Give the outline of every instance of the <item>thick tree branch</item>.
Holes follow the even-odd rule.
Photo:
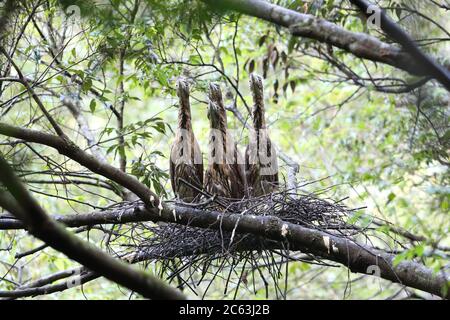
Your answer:
[[[287,241],[291,250],[315,255],[319,257],[340,263],[348,268],[353,272],[371,274],[370,270],[377,266],[380,271],[380,277],[407,286],[425,291],[440,296],[447,285],[446,275],[435,273],[421,264],[411,261],[404,261],[394,267],[395,255],[361,245],[350,239],[283,221],[276,217],[233,214],[211,211],[204,211],[193,208],[167,205],[166,209],[159,211],[154,209],[148,210],[142,205],[129,205],[129,207],[95,212],[83,215],[58,216],[54,219],[70,227],[75,227],[99,224],[115,224],[133,222],[151,221],[156,222],[163,221],[203,228],[219,229],[231,232],[247,233],[262,237],[269,240]],[[0,228],[21,228],[24,226],[18,221],[14,222],[10,219],[0,219]],[[448,292],[444,297],[449,298],[450,294]]]
[[[436,79],[445,87],[450,91],[450,72],[446,70],[430,57],[423,52],[422,51],[411,37],[386,15],[386,13],[378,8],[380,16],[381,29],[389,36],[401,45],[405,51],[409,53],[416,63],[421,65],[428,71],[429,75]],[[359,8],[363,14],[369,15],[369,8],[373,6],[368,2],[364,0],[350,0],[350,2]]]
[[[81,274],[79,278],[72,281],[77,283],[76,285],[72,283],[69,279],[63,282],[55,284],[48,284],[40,286],[27,287],[19,288],[15,290],[9,291],[0,291],[0,298],[13,299],[29,297],[32,297],[40,295],[46,295],[67,290],[68,289],[77,285],[81,285],[96,279],[100,277],[97,273],[90,271],[86,271],[85,273]],[[66,270],[61,273],[66,273]],[[48,280],[47,278],[43,280]]]
[[[125,263],[115,259],[71,234],[63,227],[48,216],[32,197],[15,175],[4,159],[0,156],[0,170],[2,174],[0,177],[0,181],[7,189],[11,193],[12,198],[5,192],[0,193],[0,205],[23,221],[29,232],[46,243],[53,248],[61,252],[90,269],[117,283],[141,294],[145,297],[153,299],[185,299],[181,293],[165,284],[158,279],[143,272],[132,268]]]
[[[85,272],[89,270],[85,269],[87,268],[81,267],[65,270],[46,276],[35,281],[30,282],[17,288],[19,291],[20,289],[33,288],[42,287],[51,283],[58,281],[62,279],[65,279],[74,275],[80,275]]]
[[[364,33],[352,32],[326,20],[309,14],[304,14],[261,0],[202,0],[214,7],[219,7],[239,12],[268,21],[280,26],[288,28],[294,36],[305,37],[320,41],[345,50],[353,54],[358,57],[390,65],[416,75],[429,75],[435,77],[436,75],[430,73],[430,69],[426,67],[413,55],[402,50],[398,47],[381,41],[373,36]]]
[[[135,178],[108,164],[100,161],[80,148],[69,140],[53,135],[34,130],[27,129],[11,126],[4,123],[0,123],[0,134],[24,140],[49,146],[56,149],[59,153],[66,156],[92,171],[105,177],[119,184],[134,193],[147,205],[151,207],[156,207],[160,205],[160,201],[156,195],[147,187]]]

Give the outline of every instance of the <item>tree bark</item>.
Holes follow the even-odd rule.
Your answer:
[[[443,294],[447,284],[447,276],[443,274],[436,274],[422,264],[412,261],[404,261],[394,266],[395,255],[371,248],[344,237],[286,222],[277,217],[233,214],[211,211],[204,211],[192,208],[176,206],[169,206],[161,211],[156,209],[146,209],[143,204],[138,203],[125,209],[117,209],[102,211],[81,215],[55,216],[54,219],[70,227],[76,227],[100,224],[114,224],[149,221],[156,222],[162,221],[197,227],[251,234],[270,240],[288,242],[291,250],[310,254],[342,264],[354,273],[372,274],[379,269],[379,276],[384,279],[446,298],[450,298],[450,293]],[[20,222],[0,218],[0,229],[18,229],[24,226]]]
[[[423,57],[418,57],[402,50],[400,47],[386,43],[368,34],[349,31],[344,28],[326,20],[309,14],[304,14],[261,0],[202,0],[212,6],[235,11],[264,20],[289,29],[292,35],[302,37],[310,38],[342,49],[358,57],[387,64],[403,70],[415,75],[423,76],[428,75],[436,78],[436,74],[431,72],[429,68],[422,64]]]
[[[150,299],[185,299],[184,295],[177,290],[167,285],[156,277],[149,275],[142,271],[137,270],[99,250],[95,248],[87,242],[81,240],[66,230],[63,226],[52,219],[47,215],[25,188],[15,175],[4,159],[0,155],[0,181],[7,189],[11,195],[4,191],[0,193],[0,206],[13,214],[22,221],[31,234],[35,236],[53,248],[101,275]]]

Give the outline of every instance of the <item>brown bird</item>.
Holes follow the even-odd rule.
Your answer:
[[[279,183],[277,154],[274,146],[269,137],[268,131],[266,126],[265,117],[263,82],[261,77],[255,74],[251,74],[250,79],[250,87],[253,98],[252,118],[253,124],[253,128],[250,133],[250,141],[245,153],[245,168],[247,183],[250,195],[255,197],[267,194],[277,190]]]
[[[179,101],[178,128],[176,134],[175,139],[171,148],[170,161],[170,175],[172,187],[176,197],[186,202],[192,202],[199,199],[200,191],[203,187],[203,160],[199,145],[194,135],[192,127],[189,97],[189,86],[186,80],[180,78],[177,82],[177,93]]]
[[[227,120],[226,113],[220,88],[217,84],[210,84],[209,91],[209,98],[208,115],[211,129],[210,136],[208,157],[209,161],[208,167],[205,173],[205,188],[209,193],[218,195],[226,198],[241,199],[247,195],[247,188],[245,178],[245,167],[242,156],[232,138],[227,132]]]

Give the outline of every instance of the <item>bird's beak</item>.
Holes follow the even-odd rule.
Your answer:
[[[215,102],[222,100],[222,95],[221,90],[219,85],[215,83],[210,83],[209,88],[209,100]]]
[[[181,78],[180,77],[177,81],[176,86],[177,94],[180,99],[187,99],[185,98],[189,96],[189,87],[188,83],[185,79]]]
[[[250,84],[252,91],[259,89],[257,88],[262,88],[262,78],[258,75],[254,73],[253,72],[250,76]]]

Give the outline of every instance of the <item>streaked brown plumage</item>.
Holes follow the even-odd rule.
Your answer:
[[[253,129],[250,134],[250,141],[245,153],[245,168],[247,183],[250,195],[255,197],[271,193],[277,189],[279,183],[277,154],[274,146],[271,141],[266,127],[263,86],[262,78],[255,74],[251,74],[250,79],[250,87],[254,101],[252,112]]]
[[[205,188],[210,193],[229,198],[240,199],[247,195],[247,190],[245,178],[245,168],[242,156],[233,140],[231,136],[227,134],[227,118],[220,88],[217,84],[210,84],[209,91],[209,97],[208,116],[211,128],[208,155],[209,162],[208,167],[205,173]]]
[[[190,103],[189,100],[189,84],[183,79],[177,80],[177,93],[179,100],[178,129],[176,133],[175,139],[171,148],[170,161],[170,176],[173,191],[178,198],[186,202],[191,202],[199,199],[200,192],[185,184],[179,179],[182,179],[193,185],[199,189],[203,188],[203,161],[199,145],[195,137],[192,129]]]

